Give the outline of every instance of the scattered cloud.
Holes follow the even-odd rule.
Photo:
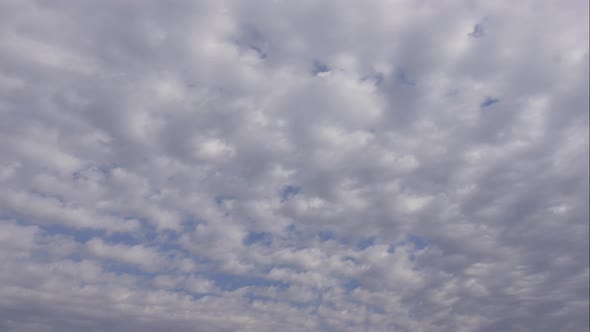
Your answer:
[[[94,2],[25,0],[0,3],[0,278],[0,331],[113,331],[481,331],[582,331],[588,329],[589,111],[588,2],[523,1],[519,2],[425,1],[240,1]]]

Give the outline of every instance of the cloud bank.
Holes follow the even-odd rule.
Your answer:
[[[0,1],[0,330],[12,332],[87,331],[482,331],[583,331],[589,328],[589,62],[588,1],[412,1],[406,0],[322,1],[21,1]]]

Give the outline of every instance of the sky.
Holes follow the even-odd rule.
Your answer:
[[[584,0],[473,1],[469,0],[189,0],[151,1],[0,0],[0,330],[10,332],[310,331],[479,332],[577,332],[589,329],[589,2]]]

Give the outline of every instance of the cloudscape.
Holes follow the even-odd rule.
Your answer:
[[[589,329],[589,3],[585,0],[474,1],[470,0],[126,0],[0,0],[0,332],[227,332],[231,331],[538,332],[577,332]]]

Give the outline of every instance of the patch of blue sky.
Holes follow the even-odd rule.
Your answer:
[[[103,230],[89,229],[85,228],[81,229],[73,228],[58,224],[46,224],[44,225],[37,225],[43,232],[45,234],[50,236],[53,235],[60,235],[65,236],[72,239],[77,242],[84,243],[91,239],[95,237],[105,238],[109,236],[120,236],[126,241],[130,243],[139,243],[129,234],[108,234]]]
[[[422,236],[413,234],[409,234],[405,239],[397,243],[390,244],[388,249],[388,253],[394,253],[397,247],[404,246],[409,244],[413,246],[414,250],[420,250],[424,249],[430,245],[431,245],[431,241],[427,238]]]
[[[373,76],[373,80],[375,83],[375,85],[380,86],[384,82],[385,78],[385,77],[382,73],[378,73],[374,75]]]
[[[236,196],[228,195],[221,195],[215,197],[215,202],[218,207],[222,209],[226,209],[228,207],[224,205],[226,204],[224,203],[229,202],[236,200],[237,198]],[[225,212],[225,216],[229,216],[230,214],[229,210],[226,210]]]
[[[261,59],[265,59],[268,57],[267,53],[263,51],[260,47],[253,45],[249,45],[249,48],[255,52],[258,56]]]
[[[217,295],[210,293],[197,293],[189,291],[184,290],[183,289],[182,294],[190,296],[193,300],[199,300],[210,297],[217,297]]]
[[[238,197],[231,195],[220,195],[215,197],[215,201],[218,206],[224,205],[223,204],[224,202],[234,200]]]
[[[305,268],[298,266],[294,265],[291,263],[280,263],[278,262],[273,264],[264,266],[260,266],[257,271],[261,274],[258,275],[267,275],[271,273],[274,269],[284,269],[292,271],[295,273],[303,273],[307,271]]]
[[[483,25],[480,23],[474,25],[473,30],[472,32],[468,34],[469,36],[474,38],[478,38],[483,36],[485,32]]]
[[[285,227],[284,232],[280,232],[273,235],[276,239],[280,239],[283,247],[294,249],[300,249],[305,248],[307,244],[307,240],[309,239],[309,234],[301,230],[301,225],[299,228],[294,224],[290,224],[289,226]]]
[[[385,79],[385,76],[381,73],[375,73],[377,74],[369,75],[361,79],[363,81],[371,81],[376,86],[381,86],[383,83]]]
[[[314,231],[310,229],[309,225],[307,225],[292,223],[284,228],[284,232],[277,234],[277,236],[281,236],[282,239],[286,239],[295,240],[302,243],[310,237],[310,232]],[[316,233],[316,235],[318,234],[320,233]]]
[[[354,290],[361,287],[361,283],[356,279],[351,279],[349,280],[343,284],[343,286],[347,293],[349,293]]]
[[[368,305],[367,308],[368,309],[373,312],[378,314],[382,315],[386,314],[385,308],[374,305]]]
[[[358,260],[351,256],[344,256],[342,259],[342,261],[349,262],[351,262],[358,265],[359,264]]]
[[[84,178],[86,173],[91,172],[97,171],[102,174],[106,176],[109,176],[113,169],[117,168],[119,166],[116,164],[92,164],[83,167],[72,173],[72,177],[75,181],[76,180]]]
[[[326,64],[317,60],[313,62],[313,66],[312,71],[314,75],[317,75],[322,73],[326,73],[331,71],[330,67]]]
[[[145,246],[154,248],[161,253],[171,258],[179,255],[188,255],[188,253],[178,242],[179,238],[179,234],[172,230],[157,230],[155,226],[142,219],[142,230],[131,233],[113,233],[101,230],[83,228],[79,229],[58,224],[44,225],[37,225],[42,232],[42,236],[54,236],[58,235],[67,237],[81,244],[84,244],[94,238],[99,238],[110,244],[119,245],[135,246],[140,244]],[[83,258],[80,254],[74,254],[71,258],[76,260]],[[28,223],[18,222],[25,225]]]
[[[250,304],[253,304],[254,302],[271,303],[277,303],[278,301],[272,297],[254,294],[251,292],[247,292],[242,296],[245,298],[249,301]]]
[[[221,290],[228,291],[233,291],[242,288],[250,286],[263,287],[272,287],[285,288],[289,287],[289,284],[281,281],[271,280],[266,278],[248,275],[239,275],[217,272],[219,273],[208,273],[204,274],[204,276],[215,283]]]
[[[314,303],[314,307],[311,312],[313,314],[317,314],[318,311],[320,306],[323,302],[323,297],[324,295],[322,291],[318,291],[320,292],[317,292],[317,297]]]
[[[417,85],[416,84],[416,81],[409,78],[408,74],[407,74],[405,69],[401,68],[399,68],[396,72],[395,79],[396,77],[396,81],[404,85],[413,86]]]
[[[33,222],[26,218],[22,218],[18,216],[0,216],[1,219],[15,220],[20,226],[35,226],[39,228],[43,236],[52,236],[61,235],[80,243],[84,243],[93,238],[98,237],[110,242],[122,243],[129,245],[135,245],[143,242],[138,233],[118,232],[108,232],[102,229],[82,228],[74,228],[66,225],[55,223],[49,223],[41,224]]]
[[[430,245],[430,241],[426,238],[422,236],[411,234],[408,237],[408,241],[413,244],[414,248],[418,250],[422,250]]]
[[[244,49],[248,49],[256,53],[260,59],[266,59],[268,56],[268,54],[265,47],[267,43],[264,39],[261,33],[256,29],[252,28],[244,27],[241,32],[241,36],[234,41],[240,48]]]
[[[327,230],[323,230],[325,231],[320,231],[318,234],[320,241],[324,242],[326,241],[335,239],[335,235],[334,232]]]
[[[198,225],[206,225],[207,221],[197,218],[191,217],[187,217],[182,220],[181,226],[182,228],[181,233],[191,232],[195,230]]]
[[[361,240],[357,243],[357,246],[356,246],[358,250],[363,250],[370,247],[375,245],[376,239],[375,235]]]
[[[102,237],[106,240],[112,240],[115,242],[131,245],[140,243],[143,244],[152,245],[160,243],[172,242],[179,239],[179,235],[176,231],[169,229],[158,229],[155,224],[148,219],[147,218],[131,216],[122,216],[112,215],[115,217],[125,220],[137,220],[140,224],[140,230],[130,233],[122,233],[121,241],[117,241],[118,236],[120,235],[116,234]],[[132,239],[129,241],[125,241],[125,237]]]
[[[243,244],[248,246],[256,244],[264,246],[269,247],[272,245],[273,237],[271,233],[267,232],[249,232],[243,241]]]
[[[140,277],[147,279],[152,279],[156,277],[164,271],[148,271],[140,266],[117,261],[112,259],[104,259],[102,264],[102,268],[106,271],[113,273],[120,276],[127,275],[132,275]]]
[[[247,292],[242,296],[245,298],[249,301],[250,304],[253,304],[254,302],[271,303],[277,303],[282,302],[287,304],[292,307],[300,309],[303,309],[310,306],[310,305],[305,303],[294,301],[290,301],[286,300],[284,301],[280,301],[274,298],[266,296],[254,294],[251,292]]]
[[[296,232],[297,228],[295,224],[289,224],[285,229],[286,232],[293,233],[291,232]]]
[[[486,97],[486,98],[480,105],[481,108],[484,108],[492,106],[492,105],[497,103],[501,101],[500,100],[496,98],[490,97]]]
[[[34,196],[38,196],[45,199],[52,199],[57,201],[62,204],[65,204],[65,201],[62,196],[50,194],[36,190],[30,190],[29,193],[30,193]]]
[[[398,244],[390,244],[388,250],[386,251],[390,254],[394,253]]]
[[[281,200],[281,202],[285,202],[292,198],[301,192],[301,188],[297,186],[291,185],[287,185],[282,189],[280,194]]]

